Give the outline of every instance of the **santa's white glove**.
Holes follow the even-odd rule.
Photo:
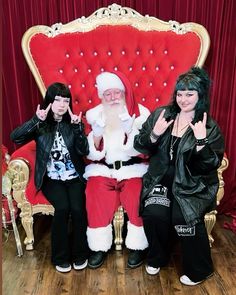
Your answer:
[[[93,122],[92,124],[92,128],[93,134],[95,137],[99,137],[103,135],[104,131],[105,123],[103,119],[101,118],[97,119],[99,120]]]
[[[127,112],[120,114],[119,117],[121,121],[121,126],[124,132],[127,134],[131,133],[133,125],[135,119],[135,115],[134,113],[132,117],[131,117],[128,112]]]

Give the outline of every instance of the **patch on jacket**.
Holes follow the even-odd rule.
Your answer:
[[[191,226],[193,227],[186,225],[175,225],[175,229],[179,237],[180,236],[195,236],[195,226]]]

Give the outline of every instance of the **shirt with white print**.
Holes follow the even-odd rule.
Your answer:
[[[75,169],[75,168],[71,160],[69,152],[66,146],[63,138],[61,134],[57,131],[55,137],[53,145],[50,154],[49,160],[47,164],[47,174],[49,178],[57,180],[63,180],[63,181],[72,179],[78,177],[79,175]]]

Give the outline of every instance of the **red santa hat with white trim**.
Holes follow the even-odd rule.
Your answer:
[[[116,72],[104,72],[100,74],[96,77],[96,83],[98,92],[98,96],[103,99],[103,94],[106,90],[114,88],[119,89],[125,92],[125,96],[126,104],[128,111],[131,117],[134,113],[135,114],[137,118],[140,114],[137,102],[135,101],[132,89],[130,82],[124,74],[118,71],[114,71]]]

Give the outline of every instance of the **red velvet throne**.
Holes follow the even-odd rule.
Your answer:
[[[73,97],[73,104],[74,112],[78,114],[81,110],[84,116],[86,111],[100,102],[96,92],[95,77],[102,71],[118,70],[126,74],[132,84],[135,97],[137,101],[147,107],[152,111],[157,107],[168,103],[177,77],[194,65],[202,66],[207,56],[210,44],[209,35],[204,27],[195,23],[180,24],[174,21],[164,22],[154,17],[143,16],[132,9],[114,4],[100,9],[87,18],[83,17],[66,24],[57,23],[51,27],[41,25],[30,28],[24,35],[22,41],[22,49],[27,62],[41,92],[44,96],[47,86],[56,81],[66,83],[70,87]],[[8,167],[12,180],[13,196],[21,210],[20,217],[26,233],[25,244],[27,250],[33,249],[34,236],[33,231],[33,215],[37,213],[53,214],[54,210],[45,198],[41,191],[37,192],[34,185],[35,142],[30,142],[14,152]],[[120,207],[114,218],[115,242],[117,249],[121,249],[122,241],[121,229],[123,222],[123,211]],[[214,225],[216,211],[206,214],[206,223],[211,243],[212,241],[211,230]],[[218,197],[219,201],[223,196],[223,184],[222,171],[228,166],[225,158],[219,171],[220,188]]]

